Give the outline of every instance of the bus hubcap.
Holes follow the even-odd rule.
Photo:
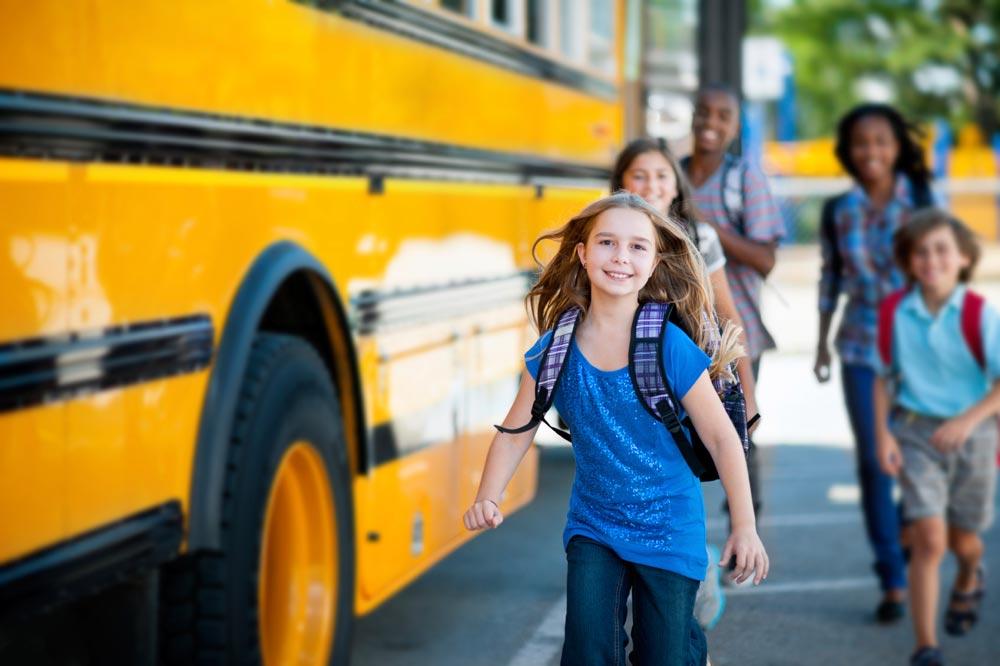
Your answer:
[[[298,440],[286,451],[275,474],[268,498],[264,525],[258,586],[259,624],[263,661],[266,666],[293,664],[301,666],[323,665],[328,663],[333,630],[336,625],[337,571],[336,517],[329,479],[322,457],[311,444]]]

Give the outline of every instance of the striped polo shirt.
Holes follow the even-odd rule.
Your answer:
[[[734,231],[753,241],[768,243],[780,241],[784,237],[785,229],[781,213],[770,191],[767,178],[758,165],[726,153],[723,163],[694,193],[694,201],[704,219],[712,221],[720,227]],[[764,325],[760,311],[760,304],[763,279],[757,271],[747,265],[729,257],[726,266],[726,273],[735,303],[743,322],[750,358],[757,359],[766,350],[775,348],[774,340]],[[733,226],[723,202],[723,172],[728,170],[742,170],[742,229]]]

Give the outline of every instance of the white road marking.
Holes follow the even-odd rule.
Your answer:
[[[532,636],[513,657],[507,666],[543,666],[552,662],[560,653],[563,641],[566,606],[566,596],[564,595],[549,610]]]
[[[822,580],[794,581],[779,583],[765,582],[758,586],[747,585],[725,589],[727,595],[736,596],[765,594],[777,594],[798,593],[820,591],[836,591],[862,589],[868,588],[877,589],[878,580],[869,576],[865,577]]]
[[[860,511],[856,512],[841,511],[837,512],[823,512],[792,514],[784,514],[770,515],[765,513],[758,525],[762,528],[785,527],[803,527],[853,524],[861,522]],[[706,524],[707,530],[723,530],[728,529],[728,519],[724,517],[707,519]]]

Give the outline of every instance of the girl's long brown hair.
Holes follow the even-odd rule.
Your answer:
[[[673,303],[692,340],[711,357],[710,375],[714,378],[722,376],[731,378],[729,365],[743,353],[738,341],[739,329],[729,322],[725,323],[720,340],[713,329],[717,325],[714,308],[714,299],[702,257],[680,224],[665,217],[636,194],[621,191],[592,203],[559,229],[542,235],[533,244],[532,253],[541,270],[540,278],[527,295],[526,303],[534,323],[540,332],[552,329],[563,312],[576,305],[586,313],[590,305],[590,282],[577,257],[576,248],[578,243],[586,244],[597,217],[608,209],[621,208],[637,210],[648,216],[655,230],[657,259],[651,276],[638,295],[639,302],[659,301]],[[560,245],[553,258],[545,265],[538,259],[537,248],[543,241],[555,241]]]

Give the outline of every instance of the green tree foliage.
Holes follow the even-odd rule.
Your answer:
[[[891,101],[919,121],[942,116],[958,126],[970,121],[977,123],[986,138],[1000,129],[1000,0],[788,0],[768,3],[754,18],[752,32],[776,34],[784,41],[793,57],[799,102],[799,130],[804,137],[828,135],[839,115],[852,105],[864,100],[873,86],[891,91]]]

